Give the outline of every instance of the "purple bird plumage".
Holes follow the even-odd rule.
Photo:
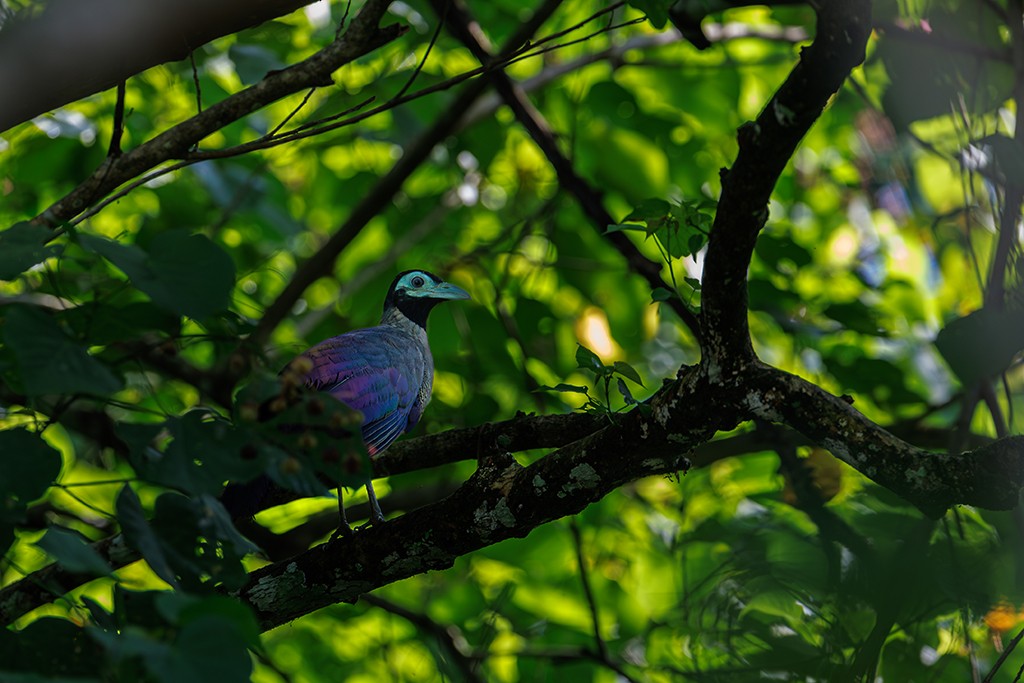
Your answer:
[[[356,330],[325,340],[300,355],[309,361],[304,378],[307,387],[330,394],[363,415],[362,436],[370,455],[377,455],[417,424],[431,396],[434,368],[426,332],[426,320],[433,307],[442,301],[470,298],[467,292],[422,269],[402,272],[393,281],[386,297],[380,324],[374,327]],[[257,506],[236,489],[229,488],[222,499],[227,507],[249,514]],[[367,481],[366,486],[371,508],[371,522],[384,521],[371,483]],[[343,529],[348,529],[339,488],[339,503]],[[255,481],[255,486],[240,487],[255,490],[267,487]]]
[[[420,341],[414,330],[382,325],[377,327],[354,331],[325,341],[302,354],[312,362],[313,368],[306,376],[307,386],[328,393],[363,415],[362,435],[370,454],[374,455],[386,449],[396,438],[416,425],[429,398],[433,374],[433,362],[428,346]]]

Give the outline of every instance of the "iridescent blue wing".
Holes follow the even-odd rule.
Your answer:
[[[325,391],[363,415],[363,438],[371,455],[384,450],[399,436],[414,425],[420,411],[418,398],[425,374],[425,360],[422,353],[404,336],[385,327],[376,327],[353,332],[326,340],[303,354],[314,364],[306,379],[307,385],[315,389]]]

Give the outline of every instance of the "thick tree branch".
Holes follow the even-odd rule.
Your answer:
[[[94,202],[123,183],[167,160],[183,158],[191,147],[223,127],[285,96],[311,88],[332,85],[331,74],[342,66],[401,36],[405,29],[395,24],[379,29],[378,24],[390,4],[389,0],[368,0],[340,38],[301,62],[270,74],[258,83],[230,96],[135,148],[117,157],[107,157],[96,171],[67,195],[47,209],[36,221],[53,227],[76,216]]]
[[[891,436],[852,409],[847,403],[796,377],[762,365],[751,371],[749,387],[711,382],[704,366],[684,370],[681,379],[665,387],[650,401],[650,410],[635,410],[621,417],[616,423],[569,444],[524,469],[506,454],[483,459],[476,474],[449,498],[347,538],[333,541],[254,572],[239,595],[255,609],[263,628],[271,628],[332,603],[357,600],[359,595],[403,578],[451,566],[456,557],[509,538],[522,537],[541,524],[576,513],[623,484],[649,475],[670,473],[689,468],[685,455],[707,442],[716,431],[730,430],[743,420],[754,418],[789,422],[857,468],[932,515],[961,502],[999,508],[1015,504],[1024,478],[1024,438],[1006,439],[958,456],[941,456],[917,449]]]
[[[781,444],[794,446],[825,442],[855,467],[863,469],[860,453],[882,460],[896,453],[902,458],[887,468],[887,481],[877,480],[911,501],[923,500],[930,510],[937,510],[936,489],[951,503],[974,501],[985,507],[996,507],[985,497],[995,490],[1004,501],[1014,486],[1020,487],[1021,438],[988,443],[962,456],[944,459],[900,441],[869,421],[841,400],[791,375],[766,367],[753,383],[754,387],[710,385],[703,378],[703,369],[693,368],[650,400],[650,419],[635,412],[618,416],[610,426],[606,417],[589,414],[538,416],[521,415],[509,421],[461,429],[398,442],[374,462],[375,476],[393,475],[477,457],[484,463],[508,458],[510,452],[565,446],[527,469],[506,463],[521,488],[515,497],[522,505],[549,511],[551,519],[577,512],[590,502],[568,492],[601,497],[627,481],[686,468],[680,456],[685,453],[690,466],[702,467],[721,459],[774,448]],[[469,519],[466,500],[489,501],[492,516],[507,508],[510,502],[487,498],[478,483],[451,496],[462,503],[443,500],[355,536],[356,540],[382,532],[392,541],[386,547],[415,547],[438,521]],[[0,590],[0,624],[7,624],[95,577],[66,571],[56,563]],[[714,431],[732,429],[739,421],[750,418],[786,421],[800,428],[806,436],[787,430],[766,434],[759,430],[707,442]],[[115,569],[140,559],[117,535],[92,545]],[[924,447],[941,447],[948,439],[947,431],[913,430],[903,433]],[[502,537],[523,536],[544,521],[537,511],[501,531]],[[430,569],[425,558],[406,557],[411,574]],[[346,565],[345,550],[340,549],[339,570],[353,581],[358,571]],[[583,484],[590,467],[603,478],[595,490]],[[537,478],[559,491],[566,490],[565,498],[535,489]],[[466,547],[475,527],[467,522],[458,542]],[[303,554],[303,563],[320,561],[319,547]],[[849,452],[827,440],[841,438],[854,443]],[[373,542],[359,546],[361,553],[373,553]],[[924,467],[928,480],[913,475],[914,470]],[[997,469],[981,473],[978,469],[994,463]],[[970,485],[965,498],[955,487]],[[478,539],[476,548],[489,544],[486,539]],[[344,599],[352,601],[358,596],[349,591]],[[377,564],[391,552],[381,551]],[[366,590],[391,582],[381,580]],[[843,426],[849,423],[858,428],[853,432]],[[558,463],[543,464],[553,457]]]
[[[4,105],[0,110],[0,132],[60,106],[117,85],[132,76],[158,64],[185,59],[191,51],[212,40],[287,14],[307,4],[311,0],[231,0],[216,2],[201,0],[150,0],[142,4],[136,0],[50,0],[41,16],[12,21],[0,31],[0,92],[4,93]]]
[[[871,6],[869,0],[817,4],[818,17],[817,36],[810,46],[802,50],[800,60],[756,120],[743,126],[738,133],[739,153],[733,167],[722,171],[722,194],[710,237],[703,276],[702,319],[706,341],[704,361],[719,369],[723,366],[740,367],[753,358],[747,318],[747,271],[758,234],[768,218],[768,201],[778,179],[800,141],[853,68],[863,61],[865,46],[871,30]]]
[[[661,393],[647,416],[635,409],[619,422],[564,447],[527,467],[519,466],[508,454],[481,461],[478,471],[457,492],[442,501],[351,536],[334,540],[287,560],[254,571],[238,596],[253,608],[263,629],[269,629],[332,603],[356,600],[364,592],[426,571],[449,568],[457,557],[508,538],[523,537],[540,524],[578,512],[623,484],[645,476],[677,472],[688,468],[684,452],[709,439],[729,412],[703,399],[710,387],[693,371]],[[672,410],[685,404],[698,408]]]
[[[787,424],[870,478],[912,503],[930,516],[939,516],[955,504],[969,504],[991,509],[1009,509],[1017,505],[1024,480],[1024,437],[1010,437],[961,454],[932,453],[916,447],[894,436],[864,416],[843,400],[798,377],[765,365],[758,365],[744,376],[750,389],[744,401],[754,417]]]

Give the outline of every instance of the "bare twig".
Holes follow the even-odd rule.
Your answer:
[[[579,526],[575,518],[571,518],[569,523],[569,527],[573,538],[574,545],[581,582],[590,613],[594,632],[595,643],[598,654],[605,661],[609,661],[609,654],[607,646],[601,633],[601,629],[597,603],[589,579],[589,573],[583,551],[582,542]]]
[[[121,145],[121,140],[123,133],[126,86],[126,81],[121,81],[117,87],[117,96],[114,113],[111,135],[111,139],[108,151],[108,157],[117,157],[122,154]]]

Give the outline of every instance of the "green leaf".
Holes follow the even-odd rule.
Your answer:
[[[644,386],[644,385],[637,371],[630,365],[622,361],[615,361],[613,365],[614,371],[640,385],[640,386]]]
[[[649,224],[653,222],[661,222],[670,214],[671,206],[667,201],[656,198],[649,198],[638,203],[630,213],[624,219],[624,221],[642,221]]]
[[[125,538],[129,545],[139,551],[150,567],[160,578],[175,588],[179,587],[178,580],[170,564],[160,541],[153,532],[146,518],[138,496],[130,486],[126,484],[118,495],[115,506],[118,520]]]
[[[58,254],[61,250],[55,245],[46,245],[47,240],[53,238],[53,232],[46,227],[25,222],[18,222],[0,234],[0,280],[11,280],[26,270],[50,257]]]
[[[39,309],[22,306],[12,306],[8,310],[3,327],[3,338],[14,354],[25,393],[30,395],[53,394],[66,394],[108,395],[119,390],[123,383],[105,365],[88,354],[84,348],[65,335],[52,316]]]
[[[191,494],[214,494],[220,491],[224,481],[250,478],[260,471],[265,463],[258,458],[243,458],[242,454],[249,441],[249,435],[222,419],[209,419],[204,412],[196,410],[176,418],[169,418],[163,426],[173,438],[162,454],[146,447],[147,429],[138,429],[141,448],[134,449],[131,462],[141,476],[148,481]]]
[[[617,387],[624,400],[627,405],[634,405],[638,403],[631,393],[623,378],[616,378]]]
[[[641,224],[622,223],[620,224],[612,224],[608,226],[605,232],[606,234],[616,232],[626,231],[647,232],[647,228]]]
[[[935,346],[965,387],[1002,373],[1010,364],[1017,353],[1024,349],[1024,312],[982,308],[966,316],[952,321],[943,328],[936,337]]]
[[[194,235],[182,230],[171,230],[157,235],[150,243],[146,252],[134,245],[124,245],[107,239],[86,235],[79,236],[84,246],[106,258],[126,274],[136,287],[148,295],[154,303],[172,312],[201,320],[228,307],[235,276],[233,261],[221,248],[203,235]]]
[[[823,311],[824,315],[840,323],[848,329],[864,334],[883,337],[888,335],[881,325],[875,313],[869,306],[858,300],[829,304]]]
[[[645,13],[653,26],[659,30],[664,28],[668,20],[668,10],[675,0],[629,0],[628,4]]]
[[[598,375],[602,375],[606,372],[606,368],[598,356],[593,351],[582,345],[578,345],[575,357],[578,367],[592,372]]]
[[[651,295],[652,302],[657,302],[666,301],[676,297],[676,294],[672,291],[663,287],[658,287],[652,290]]]
[[[23,429],[18,428],[0,431],[0,556],[5,553],[14,539],[14,528],[23,521],[25,512],[29,503],[42,497],[59,475],[62,463],[60,454],[35,434]]]
[[[805,248],[795,242],[786,235],[778,236],[766,233],[759,236],[755,246],[755,252],[762,261],[775,269],[785,273],[791,271],[792,267],[801,268],[810,264],[813,260],[811,253]]]
[[[112,571],[110,566],[89,543],[87,539],[76,531],[57,526],[48,528],[45,535],[35,544],[55,559],[58,564],[71,572],[96,576],[105,576]]]
[[[258,45],[234,43],[228,50],[228,56],[235,65],[236,72],[244,85],[251,85],[263,79],[271,71],[282,69],[285,65],[273,51]]]
[[[62,312],[61,318],[78,337],[93,345],[106,345],[116,342],[122,342],[137,338],[146,332],[157,331],[173,335],[179,331],[181,321],[179,317],[148,301],[134,301],[123,306],[115,305],[105,302],[90,302]]]
[[[559,383],[553,387],[545,385],[538,386],[538,390],[568,393],[576,393],[587,394],[588,390],[587,387],[563,383]]]

